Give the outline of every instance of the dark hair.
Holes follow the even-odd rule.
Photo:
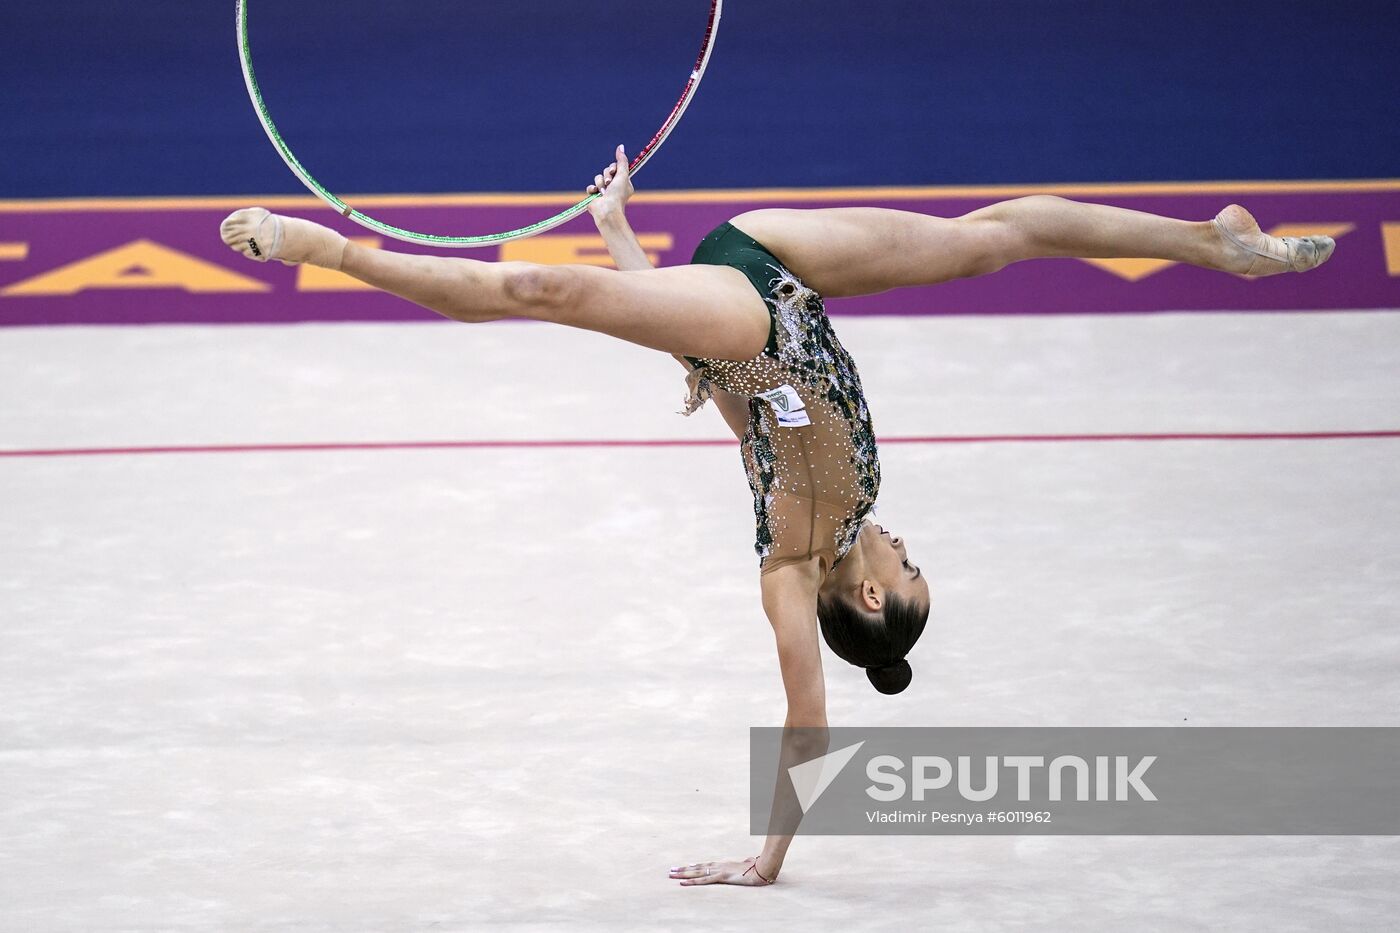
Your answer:
[[[878,691],[884,694],[897,694],[907,687],[912,677],[912,670],[905,658],[924,630],[930,609],[888,593],[883,613],[860,611],[843,598],[819,599],[818,614],[822,634],[832,651],[847,662],[865,669],[868,678]]]

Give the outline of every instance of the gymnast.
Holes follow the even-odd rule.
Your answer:
[[[904,540],[870,520],[881,481],[873,423],[854,362],[835,335],[822,301],[984,275],[1021,260],[1047,257],[1163,259],[1246,276],[1308,271],[1328,260],[1336,245],[1330,237],[1274,238],[1264,233],[1246,209],[1230,204],[1211,221],[1191,222],[1048,196],[1034,196],[998,203],[952,219],[886,209],[756,210],[738,215],[703,238],[689,265],[653,269],[629,225],[624,210],[633,192],[627,156],[619,146],[615,161],[594,179],[588,193],[602,193],[588,206],[619,271],[580,265],[550,266],[409,255],[360,246],[322,225],[253,208],[232,213],[220,227],[224,243],[251,259],[334,269],[456,321],[476,324],[516,316],[596,331],[675,356],[687,367],[687,415],[711,399],[738,439],[754,502],[762,607],[773,629],[787,704],[785,727],[800,738],[783,744],[783,763],[804,761],[825,752],[825,686],[817,629],[836,656],[860,668],[880,693],[898,694],[913,675],[906,656],[924,630],[930,607],[929,579],[909,557]],[[779,877],[800,813],[791,789],[778,790],[769,837],[755,858],[677,865],[668,876],[686,884],[769,885]]]

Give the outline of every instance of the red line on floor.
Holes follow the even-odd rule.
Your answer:
[[[731,446],[736,442],[726,439],[570,439],[524,440],[487,440],[199,445],[31,449],[0,450],[0,458],[76,457],[134,455],[264,453],[442,449],[681,448]],[[1212,432],[1014,435],[959,435],[891,436],[878,439],[881,445],[909,444],[1080,443],[1105,442],[1323,440],[1400,439],[1400,429],[1394,430],[1310,432]]]

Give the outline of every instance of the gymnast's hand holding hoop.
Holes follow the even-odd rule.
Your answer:
[[[639,271],[653,268],[652,260],[642,247],[626,216],[625,207],[634,192],[631,180],[631,169],[624,147],[620,144],[615,151],[615,162],[604,169],[585,190],[590,197],[588,209],[618,270],[623,271]]]
[[[631,171],[624,146],[618,145],[615,155],[615,162],[604,169],[584,191],[589,195],[602,195],[592,199],[588,205],[589,212],[597,223],[601,224],[613,218],[624,214],[626,205],[635,192],[631,179]]]

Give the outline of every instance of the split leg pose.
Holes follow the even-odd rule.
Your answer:
[[[1004,202],[952,219],[887,209],[759,210],[734,217],[732,225],[770,249],[801,282],[825,297],[847,297],[986,274],[1022,260],[1051,257],[1162,259],[1256,277],[1310,269],[1328,260],[1335,244],[1329,237],[1275,238],[1264,234],[1247,210],[1231,204],[1212,221],[1188,222],[1102,205],[1079,203],[1052,196],[1033,196]],[[337,270],[454,320],[473,323],[523,316],[598,331],[651,348],[698,358],[749,359],[764,345],[768,329],[765,300],[740,273],[727,266],[685,266],[646,270],[646,275],[625,275],[591,266],[554,266],[410,255],[359,246],[320,224],[252,209],[233,213],[221,227],[225,242],[252,259],[311,264]]]
[[[818,629],[836,655],[861,668],[881,693],[900,693],[913,675],[905,657],[925,628],[930,590],[921,569],[909,560],[904,541],[870,520],[881,478],[872,422],[854,362],[840,344],[824,311],[822,296],[851,296],[986,274],[1018,261],[1041,257],[1157,258],[1251,276],[1308,270],[1328,260],[1336,244],[1327,237],[1267,237],[1244,209],[1231,204],[1212,221],[1191,222],[1040,195],[1001,203],[952,219],[882,209],[762,210],[739,215],[702,240],[691,265],[653,270],[624,217],[632,191],[626,155],[619,146],[615,163],[594,179],[603,194],[590,208],[620,271],[406,255],[358,246],[324,226],[251,208],[234,213],[221,226],[224,242],[250,259],[316,264],[343,272],[454,320],[473,323],[519,316],[592,330],[678,356],[689,371],[690,411],[712,398],[737,437],[754,497],[762,604],[774,632],[787,703],[783,767],[825,752],[827,719]],[[770,884],[780,871],[802,813],[789,783],[778,787],[768,839],[755,858],[675,866],[669,875],[685,884]]]

